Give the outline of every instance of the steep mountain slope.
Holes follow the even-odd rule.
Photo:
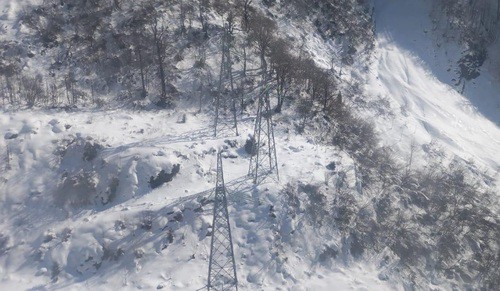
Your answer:
[[[477,172],[485,172],[489,179],[499,181],[500,159],[498,152],[500,145],[500,130],[498,126],[500,119],[500,86],[486,70],[472,83],[466,85],[465,95],[460,95],[452,85],[452,80],[458,57],[458,48],[456,44],[436,40],[429,17],[431,4],[425,1],[377,1],[375,6],[377,18],[377,47],[374,61],[370,68],[366,83],[366,90],[375,99],[380,98],[380,107],[390,106],[390,113],[382,118],[377,118],[377,108],[370,108],[372,118],[378,121],[377,125],[387,144],[409,154],[413,140],[422,147],[418,151],[424,157],[429,155],[425,151],[434,147],[443,149],[448,157],[443,160],[458,158],[466,162],[473,161]]]

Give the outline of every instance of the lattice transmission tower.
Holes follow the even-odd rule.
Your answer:
[[[225,24],[221,40],[221,50],[222,54],[221,58],[219,79],[218,92],[215,97],[214,132],[214,136],[217,137],[217,134],[223,129],[228,129],[235,132],[238,136],[237,114],[236,109],[236,100],[232,68],[231,49],[233,41],[233,31],[232,18],[228,18],[229,22]],[[221,116],[229,110],[232,114],[232,118],[224,118]]]
[[[217,156],[217,178],[215,190],[211,245],[209,264],[208,283],[207,290],[238,290],[238,284],[237,280],[234,255],[230,225],[229,220],[226,191],[224,182],[221,151]]]
[[[253,179],[253,183],[260,183],[269,175],[275,172],[279,181],[279,176],[276,149],[272,119],[272,112],[270,107],[269,94],[271,87],[268,87],[259,95],[257,113],[254,130],[252,151],[251,156],[249,170],[249,174]]]

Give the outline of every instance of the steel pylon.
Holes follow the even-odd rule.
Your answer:
[[[208,283],[207,290],[238,290],[238,286],[232,240],[231,231],[229,220],[226,191],[224,182],[221,151],[217,156],[217,178],[215,190],[212,231],[209,264]]]
[[[252,178],[254,183],[260,183],[270,174],[275,173],[279,181],[279,176],[277,159],[273,125],[272,120],[272,112],[270,107],[269,94],[271,87],[268,87],[259,95],[257,113],[254,130],[252,151],[250,161],[249,171],[248,173]]]
[[[218,133],[224,129],[228,129],[234,131],[237,136],[239,135],[238,131],[235,92],[232,68],[231,50],[232,38],[232,26],[228,24],[225,24],[223,34],[221,40],[221,53],[222,51],[220,67],[218,91],[215,97],[214,104],[215,108],[214,121],[214,136],[217,137]],[[232,112],[231,121],[227,116],[223,116],[228,110]]]

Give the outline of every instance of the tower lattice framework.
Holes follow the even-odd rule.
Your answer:
[[[275,172],[278,179],[279,179],[275,140],[274,135],[274,129],[272,121],[272,113],[269,98],[269,92],[272,87],[267,87],[259,96],[257,113],[254,130],[252,151],[249,169],[249,174],[252,178],[254,183],[260,183],[269,175]]]
[[[221,153],[219,152],[217,156],[217,178],[215,191],[213,217],[212,232],[209,263],[208,283],[207,290],[238,290],[238,284],[237,280],[234,255],[227,203],[226,188],[225,190]]]
[[[225,24],[223,33],[221,39],[221,53],[222,51],[220,67],[218,91],[215,97],[214,104],[215,108],[214,121],[214,136],[217,137],[218,133],[225,129],[228,129],[235,132],[237,136],[239,135],[238,131],[235,92],[232,68],[231,50],[232,38],[232,25]],[[228,109],[231,111],[231,119],[224,116]]]

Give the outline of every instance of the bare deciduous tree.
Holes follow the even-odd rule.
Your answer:
[[[155,48],[157,67],[158,65],[158,75],[161,87],[161,92],[160,105],[168,107],[172,105],[172,101],[169,97],[167,91],[165,63],[166,59],[166,41],[168,36],[168,32],[166,24],[161,13],[155,11],[152,14],[152,20],[149,26],[150,31],[151,31]]]
[[[271,43],[275,37],[276,25],[275,21],[267,17],[260,12],[255,12],[250,16],[249,29],[249,38],[256,44],[259,54],[261,65],[262,74],[264,75],[267,74],[267,66],[266,55],[268,52]]]

